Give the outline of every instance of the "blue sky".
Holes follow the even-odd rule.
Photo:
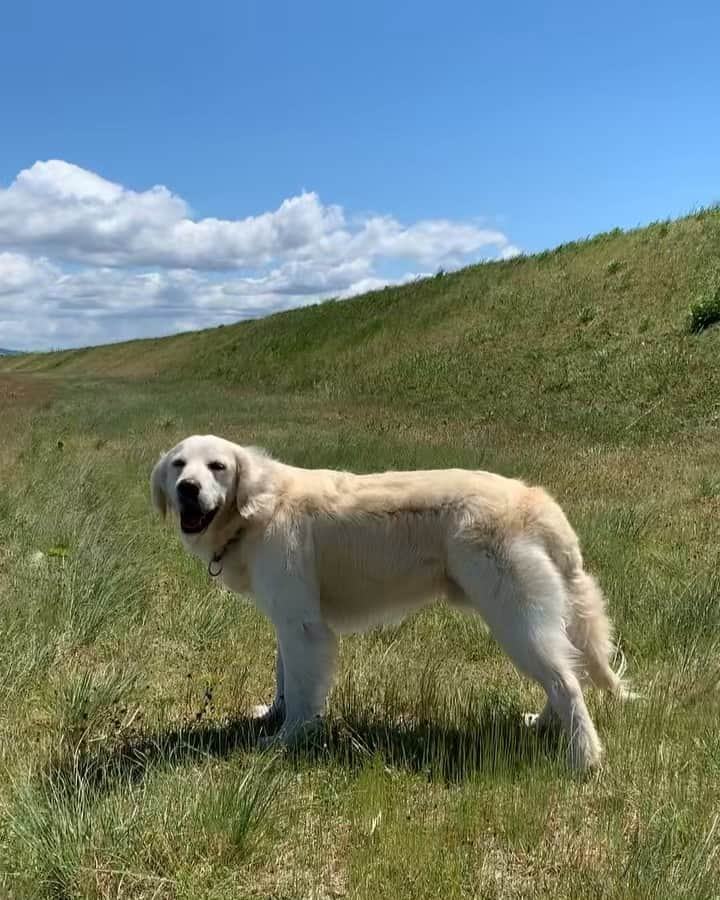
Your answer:
[[[225,322],[482,259],[537,250],[615,226],[630,227],[720,201],[720,68],[717,64],[720,3],[507,3],[388,3],[130,2],[118,4],[4,1],[0,39],[0,346],[70,346]]]

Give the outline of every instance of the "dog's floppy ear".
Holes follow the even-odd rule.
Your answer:
[[[164,518],[167,512],[167,496],[165,487],[166,473],[166,461],[167,455],[163,454],[154,466],[151,476],[151,497],[152,503],[155,508]]]
[[[270,461],[263,451],[253,447],[237,447],[235,452],[236,460],[236,487],[235,502],[241,518],[247,521],[262,519],[267,519],[271,516],[275,501],[272,476],[269,465]]]

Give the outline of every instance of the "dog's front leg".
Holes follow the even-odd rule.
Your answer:
[[[322,621],[312,620],[283,624],[277,628],[279,646],[283,665],[285,708],[285,718],[277,736],[283,743],[290,743],[323,714],[326,700],[336,670],[338,642],[332,631]]]
[[[285,717],[285,702],[284,669],[282,654],[278,639],[276,647],[276,661],[275,676],[276,682],[275,695],[271,705],[258,705],[253,708],[253,717],[260,726],[266,730],[281,724]]]

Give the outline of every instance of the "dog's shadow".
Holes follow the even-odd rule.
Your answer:
[[[463,721],[450,724],[431,720],[388,721],[369,715],[350,715],[339,720],[324,722],[283,752],[286,763],[292,766],[340,766],[357,771],[373,760],[387,768],[424,774],[429,780],[450,783],[462,782],[480,773],[510,774],[557,759],[561,739],[554,731],[537,733],[526,726],[518,710],[498,709],[488,705]],[[51,781],[54,790],[77,791],[79,783],[92,794],[101,794],[118,784],[141,780],[149,773],[162,768],[174,768],[208,758],[228,758],[237,753],[270,752],[261,750],[259,741],[265,734],[257,721],[247,717],[238,717],[227,720],[196,722],[148,730],[113,743],[98,743],[55,754],[41,773],[41,781]]]

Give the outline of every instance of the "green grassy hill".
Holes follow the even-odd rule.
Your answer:
[[[553,427],[579,432],[594,440],[693,433],[718,420],[720,329],[693,336],[687,329],[688,307],[720,270],[720,210],[712,209],[674,222],[664,222],[626,233],[619,230],[531,257],[482,265],[342,302],[328,302],[250,322],[171,337],[2,361],[6,369],[67,374],[189,378],[218,382],[260,392],[292,392],[421,410],[430,402],[449,416],[467,410],[480,419],[500,417],[522,423],[523,430],[544,429],[550,416]]]
[[[720,209],[626,233],[614,232],[529,258],[484,265],[344,302],[330,302],[252,322],[157,340],[0,360],[0,897],[184,900],[336,898],[626,900],[717,900],[720,868],[720,324],[692,333],[687,310],[697,299],[720,306]],[[581,780],[568,774],[561,740],[527,732],[521,714],[542,706],[542,692],[517,674],[477,619],[440,605],[391,628],[343,639],[339,674],[324,729],[310,746],[280,757],[261,755],[247,713],[274,685],[272,630],[253,607],[219,589],[150,510],[148,477],[159,452],[194,431],[262,445],[288,463],[358,470],[450,466],[483,467],[543,484],[560,500],[580,535],[586,562],[604,588],[631,680],[645,699],[622,707],[588,691],[588,703],[607,752],[603,770]]]

